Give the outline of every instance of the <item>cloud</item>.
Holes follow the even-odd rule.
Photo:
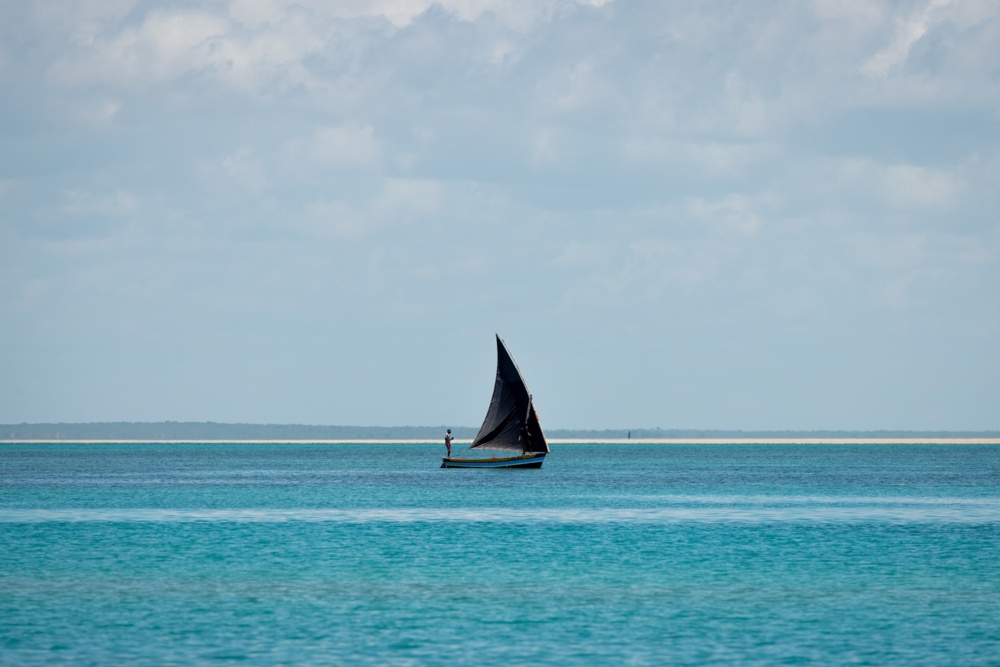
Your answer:
[[[140,23],[123,23],[135,2],[120,2],[108,7],[92,2],[74,5],[72,9],[76,51],[55,61],[49,69],[49,79],[59,85],[79,87],[99,83],[124,88],[162,83],[190,75],[207,77],[246,92],[259,92],[273,86],[283,89],[298,86],[321,89],[330,84],[318,62],[351,67],[352,49],[364,46],[370,32],[381,32],[375,18],[387,21],[393,32],[403,30],[427,12],[439,10],[457,21],[474,22],[486,16],[497,18],[508,29],[527,31],[539,21],[549,21],[557,10],[568,5],[598,7],[608,0],[530,2],[501,0],[374,0],[350,0],[336,3],[282,0],[231,0],[222,11],[183,9],[155,9],[143,15]],[[515,47],[503,40],[487,47],[488,60],[501,64]],[[59,4],[50,0],[36,13],[41,24],[57,14]]]
[[[74,109],[79,119],[86,123],[98,126],[107,126],[114,122],[122,110],[123,104],[120,100],[101,97],[102,98],[84,100]]]
[[[49,75],[56,82],[64,85],[81,86],[94,83],[107,83],[121,85],[148,85],[172,79],[187,73],[207,70],[225,63],[225,57],[218,48],[228,30],[227,21],[210,13],[193,11],[177,12],[154,11],[147,15],[140,26],[127,26],[109,38],[97,38],[81,55],[61,59],[53,65]]]
[[[609,252],[605,245],[596,243],[585,243],[577,241],[570,241],[555,259],[555,264],[560,267],[567,268],[592,267],[605,261]]]
[[[863,205],[866,200],[879,202],[893,209],[918,212],[931,210],[935,212],[953,207],[958,201],[958,197],[965,187],[961,176],[947,170],[930,168],[906,163],[885,164],[866,159],[849,158],[836,161],[837,176],[831,184],[832,189],[847,201]],[[960,172],[960,168],[952,170]]]
[[[382,190],[374,201],[374,205],[376,210],[396,219],[406,219],[414,215],[426,216],[436,213],[440,208],[442,201],[442,186],[434,181],[392,178],[385,181]]]
[[[870,76],[885,78],[891,70],[903,66],[914,44],[926,35],[936,21],[940,20],[937,11],[955,3],[957,0],[931,0],[920,9],[914,12],[910,17],[897,21],[896,33],[891,44],[877,53],[862,67],[862,71]]]
[[[726,75],[725,85],[727,106],[734,134],[745,136],[756,136],[762,133],[767,127],[767,106],[759,92],[755,90],[735,72],[731,72]]]
[[[309,237],[323,239],[331,236],[349,238],[361,238],[370,227],[365,221],[361,212],[349,206],[346,202],[330,200],[323,198],[311,202],[306,205],[303,216],[298,228]]]
[[[886,307],[898,310],[933,312],[941,313],[950,309],[937,302],[943,298],[951,299],[967,297],[968,289],[964,276],[969,272],[992,271],[1000,262],[1000,243],[946,231],[910,232],[889,235],[883,231],[867,231],[850,234],[847,245],[852,260],[872,269],[866,288],[873,308]],[[979,321],[974,327],[984,326]],[[986,318],[992,317],[984,310]]]
[[[48,32],[60,34],[69,34],[72,43],[82,45],[90,45],[102,34],[117,27],[133,11],[137,4],[137,0],[81,0],[68,2],[64,0],[39,0],[31,3],[35,21]]]
[[[956,85],[965,88],[970,73],[977,71],[984,72],[983,64],[995,61],[995,45],[1000,34],[998,23],[1000,6],[988,0],[931,0],[914,10],[894,16],[895,30],[888,44],[863,63],[860,70],[866,76],[882,83],[893,82],[887,91],[927,99],[946,99],[957,92]],[[995,92],[995,83],[989,83],[984,88]]]
[[[230,154],[213,160],[204,160],[200,166],[201,175],[205,182],[228,186],[234,185],[238,188],[255,192],[261,191],[269,186],[269,181],[264,164],[260,158],[255,155],[253,149],[249,147],[243,147]]]
[[[329,3],[313,0],[300,4],[326,16],[344,19],[374,17],[383,17],[397,27],[404,27],[412,22],[415,18],[436,6],[463,21],[474,21],[486,14],[494,16],[506,25],[519,30],[528,30],[540,20],[549,20],[556,11],[569,5],[599,7],[613,0],[488,0],[348,0],[335,3]],[[291,0],[279,2],[258,2],[252,4],[292,5]]]
[[[953,205],[962,190],[962,184],[957,178],[943,171],[911,165],[894,165],[886,168],[884,176],[884,193],[887,200],[895,206],[902,208],[924,209],[929,207],[934,208],[947,208]]]
[[[817,16],[829,21],[844,21],[852,25],[855,30],[865,30],[879,25],[884,21],[887,8],[884,3],[872,2],[868,0],[813,0],[812,7]]]
[[[752,236],[760,232],[763,222],[758,210],[763,204],[775,198],[764,193],[755,200],[742,195],[731,194],[717,200],[708,200],[701,198],[688,198],[684,200],[684,212],[695,220],[706,223],[718,233],[728,236]]]
[[[322,239],[327,238],[361,239],[379,230],[407,225],[435,214],[440,208],[442,200],[442,187],[435,182],[418,180],[389,178],[383,181],[378,191],[368,197],[351,200],[322,197],[309,202],[305,206],[297,228],[309,237]]]
[[[738,176],[746,173],[755,165],[774,157],[777,146],[761,143],[735,142],[726,142],[707,140],[689,142],[676,148],[684,151],[690,165],[698,168],[710,176],[724,177]]]
[[[405,341],[427,352],[404,360],[413,375],[427,375],[426,359],[447,357],[483,331],[508,330],[566,358],[604,358],[609,367],[636,369],[633,399],[663,406],[662,371],[678,348],[711,367],[721,346],[739,360],[769,353],[775,368],[796,367],[806,357],[816,378],[834,371],[864,379],[886,345],[917,367],[977,332],[998,331],[996,183],[1000,177],[1000,81],[995,77],[1000,8],[994,0],[907,3],[853,0],[788,3],[526,0],[223,0],[206,4],[40,0],[23,11],[0,7],[4,189],[0,184],[2,304],[31,285],[47,285],[0,334],[6,350],[37,344],[37,367],[78,395],[88,367],[45,361],[83,338],[128,347],[155,372],[160,353],[142,340],[187,345],[193,320],[208,337],[202,361],[223,341],[258,336],[232,357],[267,358],[266,370],[324,367],[302,390],[316,397],[344,377],[395,377],[403,366],[383,353]],[[344,379],[343,414],[374,420],[376,403],[413,406],[408,416],[423,424],[446,400],[362,396]],[[224,391],[193,396],[164,381],[165,419],[205,410]],[[109,386],[130,372],[112,355],[81,344],[82,356],[108,368]],[[301,411],[290,397],[280,412],[315,421],[336,420],[341,413]],[[790,353],[843,339],[844,356]],[[969,385],[984,395],[997,390],[968,364]],[[993,333],[967,348],[988,357],[998,344]],[[173,366],[189,374],[187,388],[206,378],[195,362]],[[271,403],[250,401],[239,408],[269,420]],[[460,313],[461,324],[440,335],[443,313]],[[715,415],[694,401],[685,407],[716,427]],[[132,326],[127,337],[88,319]],[[568,422],[591,411],[581,405],[566,409]],[[791,392],[782,397],[796,415],[802,400]],[[408,317],[405,331],[385,323],[401,313]],[[719,387],[740,380],[720,366]]]
[[[134,215],[139,209],[138,197],[133,193],[123,189],[110,193],[97,193],[81,190],[73,190],[66,192],[62,210],[67,214],[76,216],[85,215],[114,216],[125,216]]]
[[[348,123],[337,126],[324,126],[317,128],[308,151],[314,160],[328,164],[369,168],[379,168],[383,159],[383,146],[375,136],[373,126],[369,124]]]

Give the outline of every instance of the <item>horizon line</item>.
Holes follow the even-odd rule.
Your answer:
[[[646,432],[695,434],[700,433],[766,434],[791,433],[901,433],[924,434],[960,434],[1000,434],[1000,428],[984,429],[922,428],[717,428],[654,427],[634,426],[628,427],[590,428],[570,427],[548,427],[543,430],[551,432],[607,433]],[[284,422],[235,422],[162,420],[158,421],[78,421],[16,422],[0,423],[0,428],[20,427],[125,425],[138,426],[172,425],[235,427],[240,426],[282,428],[327,428],[381,430],[392,429],[459,429],[472,431],[477,430],[477,426],[450,426],[446,424],[428,425],[403,424],[391,425],[327,424]]]

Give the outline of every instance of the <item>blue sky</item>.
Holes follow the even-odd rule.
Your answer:
[[[156,420],[386,425],[479,424],[490,396],[498,331],[517,357],[548,428],[998,429],[1000,421],[1000,7],[994,0],[756,2],[626,2],[619,0],[449,0],[144,2],[136,0],[39,0],[0,7],[0,422]]]

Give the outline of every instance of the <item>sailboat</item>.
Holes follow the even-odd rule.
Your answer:
[[[479,431],[469,449],[500,450],[519,453],[515,456],[470,459],[443,457],[441,468],[540,468],[549,449],[540,425],[532,400],[520,371],[505,343],[497,333],[497,368],[494,390],[487,414]]]

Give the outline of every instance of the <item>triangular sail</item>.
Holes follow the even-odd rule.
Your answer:
[[[486,417],[471,447],[526,452],[549,452],[532,400],[521,374],[503,340],[497,335],[498,362],[494,391]]]

